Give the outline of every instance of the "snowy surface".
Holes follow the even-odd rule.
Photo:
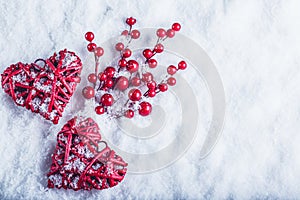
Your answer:
[[[248,1],[224,0],[156,1],[95,1],[6,1],[2,0],[0,4],[0,64],[0,72],[12,63],[19,61],[30,62],[39,57],[48,57],[55,51],[65,48],[75,51],[84,59],[87,55],[83,34],[90,29],[96,33],[97,41],[101,43],[120,32],[124,28],[123,21],[128,15],[138,18],[138,27],[167,27],[174,21],[182,22],[182,33],[191,38],[205,49],[216,65],[224,84],[226,99],[226,120],[223,133],[218,143],[210,155],[202,161],[198,156],[198,145],[202,142],[199,136],[185,155],[172,165],[157,172],[140,175],[128,174],[122,183],[111,189],[103,191],[84,191],[46,190],[47,180],[45,174],[49,171],[50,157],[56,142],[56,134],[65,122],[76,113],[76,106],[67,106],[65,114],[59,124],[55,126],[45,121],[41,117],[14,105],[8,96],[1,90],[0,95],[0,132],[1,136],[0,155],[0,199],[130,199],[134,198],[147,199],[171,199],[178,198],[195,199],[204,198],[208,199],[291,198],[300,198],[300,159],[299,154],[300,132],[300,89],[299,85],[300,81],[300,4],[298,0],[256,0]],[[73,103],[80,95],[78,90]]]

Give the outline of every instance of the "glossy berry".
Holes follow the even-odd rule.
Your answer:
[[[150,68],[155,68],[157,65],[157,61],[154,59],[149,59],[148,62]]]
[[[139,110],[139,114],[142,116],[146,116],[150,114],[152,110],[152,105],[150,103],[146,102],[143,102],[139,104],[140,106]]]
[[[128,94],[129,99],[133,101],[139,101],[141,98],[142,94],[140,90],[138,89],[131,89]]]
[[[178,69],[182,70],[186,69],[187,65],[185,61],[180,61],[178,64]]]
[[[154,48],[154,50],[156,53],[160,53],[163,52],[164,48],[164,46],[160,43],[158,44],[156,44]]]
[[[117,81],[116,86],[119,90],[123,91],[127,89],[129,85],[129,83],[128,78],[124,77],[125,76],[120,76]]]
[[[124,44],[120,42],[115,45],[115,49],[118,51],[122,51],[124,48]]]
[[[94,38],[94,36],[93,32],[87,32],[85,35],[85,39],[90,42],[92,42]]]
[[[112,95],[107,93],[105,94],[101,97],[101,102],[103,106],[111,106],[113,104],[114,100]]]
[[[95,43],[90,43],[87,45],[87,49],[89,52],[93,52],[97,46],[96,45]]]
[[[95,94],[94,88],[90,86],[87,86],[83,88],[82,93],[84,97],[84,98],[89,99],[93,98]]]
[[[129,60],[127,63],[127,67],[126,68],[130,73],[134,73],[134,72],[138,71],[139,65],[137,61],[133,60]]]
[[[112,88],[114,85],[114,83],[112,79],[110,78],[108,78],[105,82],[105,87],[110,88]]]
[[[163,28],[159,28],[156,33],[156,35],[160,38],[164,38],[166,36],[166,32]]]
[[[136,23],[136,19],[132,17],[130,17],[126,19],[126,23],[130,26],[134,25]]]
[[[124,50],[123,53],[123,57],[126,58],[130,57],[132,53],[130,49],[128,49],[128,48]]]
[[[153,52],[149,49],[145,49],[143,52],[143,56],[147,59],[151,58],[153,56]]]
[[[164,83],[162,83],[158,85],[159,90],[162,92],[164,92],[168,90],[168,85]]]
[[[88,81],[92,83],[96,83],[97,79],[97,76],[93,73],[91,74],[89,74],[88,77]]]
[[[131,84],[134,86],[140,86],[141,85],[141,81],[140,78],[136,77],[133,77],[131,80]]]
[[[114,69],[116,68],[109,66],[111,67],[107,67],[104,72],[107,76],[107,77],[112,78],[114,75],[116,70]]]
[[[100,57],[101,56],[104,54],[104,49],[101,47],[97,47],[96,46],[95,51],[96,56]]]
[[[125,117],[129,118],[133,118],[134,116],[134,111],[130,109],[126,111],[124,115]]]
[[[131,37],[134,39],[138,39],[140,36],[140,32],[137,30],[132,30],[131,33]]]
[[[147,83],[148,82],[153,81],[153,77],[152,73],[148,72],[147,72],[143,74],[142,77],[142,81]]]
[[[173,75],[177,72],[177,68],[173,65],[170,65],[167,69],[167,73],[171,75]]]
[[[176,83],[176,79],[173,77],[171,77],[167,79],[167,84],[171,86],[174,86]]]
[[[180,31],[181,27],[182,26],[178,23],[174,23],[172,26],[172,30],[176,31]]]
[[[128,32],[129,34],[128,30],[124,30],[121,34],[121,35],[126,36],[128,36]]]
[[[103,114],[104,114],[105,110],[103,106],[97,106],[95,109],[96,114],[100,115]]]
[[[156,91],[153,89],[149,89],[148,94],[149,97],[155,97],[156,95]]]
[[[127,61],[124,59],[120,59],[118,63],[119,66],[122,67],[126,67],[127,65]]]
[[[171,29],[168,29],[167,34],[168,39],[169,38],[173,38],[175,35],[175,31]]]
[[[147,83],[147,87],[150,89],[155,89],[156,87],[156,82],[154,81],[149,82]]]
[[[103,72],[104,73],[100,73],[99,72],[98,77],[100,81],[105,81],[107,79],[107,75]]]

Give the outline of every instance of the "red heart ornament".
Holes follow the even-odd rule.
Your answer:
[[[52,156],[52,163],[48,177],[48,188],[57,188],[72,189],[76,191],[82,189],[87,190],[96,189],[100,190],[112,187],[122,181],[127,171],[127,165],[120,156],[116,155],[114,151],[107,146],[106,142],[102,141],[98,125],[90,118],[83,120],[75,117],[67,122],[57,136],[57,144],[54,153]],[[104,144],[104,148],[99,147]]]
[[[60,117],[61,117],[65,107],[74,93],[76,86],[80,81],[80,76],[82,65],[80,58],[74,53],[65,49],[45,60],[41,59],[36,60],[34,63],[26,64],[20,62],[11,65],[2,73],[2,87],[7,94],[9,94],[17,105],[25,107],[33,112],[38,113],[48,120],[50,120],[55,124],[57,124]]]

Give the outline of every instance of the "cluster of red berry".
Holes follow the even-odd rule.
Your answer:
[[[127,99],[120,110],[115,112],[114,116],[119,117],[124,116],[131,119],[137,111],[142,116],[146,116],[150,114],[152,110],[152,106],[146,99],[155,97],[157,93],[168,91],[168,86],[173,86],[176,84],[176,80],[173,76],[177,71],[186,69],[187,65],[185,61],[180,61],[177,66],[171,65],[167,68],[167,74],[165,78],[158,83],[154,78],[150,70],[157,67],[158,63],[154,56],[163,52],[164,48],[162,42],[167,39],[175,37],[175,32],[179,31],[182,26],[178,23],[174,23],[170,29],[166,30],[162,28],[159,28],[156,33],[158,39],[153,49],[144,49],[142,53],[145,61],[140,65],[135,59],[130,59],[132,52],[129,47],[129,45],[132,41],[140,37],[140,31],[131,28],[137,22],[135,18],[131,17],[126,19],[126,23],[129,27],[129,30],[124,30],[121,34],[126,40],[126,44],[120,42],[115,45],[115,49],[120,53],[120,58],[116,67],[109,66],[102,72],[98,74],[99,59],[104,53],[103,48],[98,46],[93,42],[94,38],[94,34],[88,31],[85,35],[85,39],[90,43],[86,46],[88,51],[94,53],[95,61],[95,72],[88,75],[88,81],[94,85],[92,86],[87,86],[82,90],[83,96],[87,99],[95,98],[98,105],[96,106],[95,111],[98,115],[105,113],[119,99],[114,98],[113,92],[117,91],[118,94],[127,94],[125,98]],[[125,76],[126,72],[129,76]],[[142,93],[143,89],[146,92]]]

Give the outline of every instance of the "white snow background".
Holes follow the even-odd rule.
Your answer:
[[[111,189],[100,191],[81,191],[77,192],[53,189],[46,191],[47,180],[45,176],[49,169],[51,161],[50,157],[56,143],[56,135],[63,125],[77,111],[68,106],[58,126],[52,125],[37,115],[15,105],[7,95],[0,89],[0,199],[185,199],[300,199],[300,99],[300,2],[296,0],[253,0],[249,1],[225,0],[147,1],[143,0],[127,1],[105,1],[101,0],[89,1],[47,1],[43,0],[13,1],[0,0],[0,72],[11,64],[19,61],[31,62],[38,58],[47,58],[55,51],[65,48],[75,51],[81,57],[86,57],[84,33],[90,30],[95,32],[97,42],[101,43],[124,30],[124,18],[131,16],[137,17],[139,27],[168,27],[177,20],[183,25],[181,33],[191,38],[205,49],[215,64],[223,81],[226,97],[226,120],[222,135],[217,145],[206,159],[200,160],[197,156],[197,140],[184,156],[173,165],[157,172],[141,175],[127,174],[123,182]]]

